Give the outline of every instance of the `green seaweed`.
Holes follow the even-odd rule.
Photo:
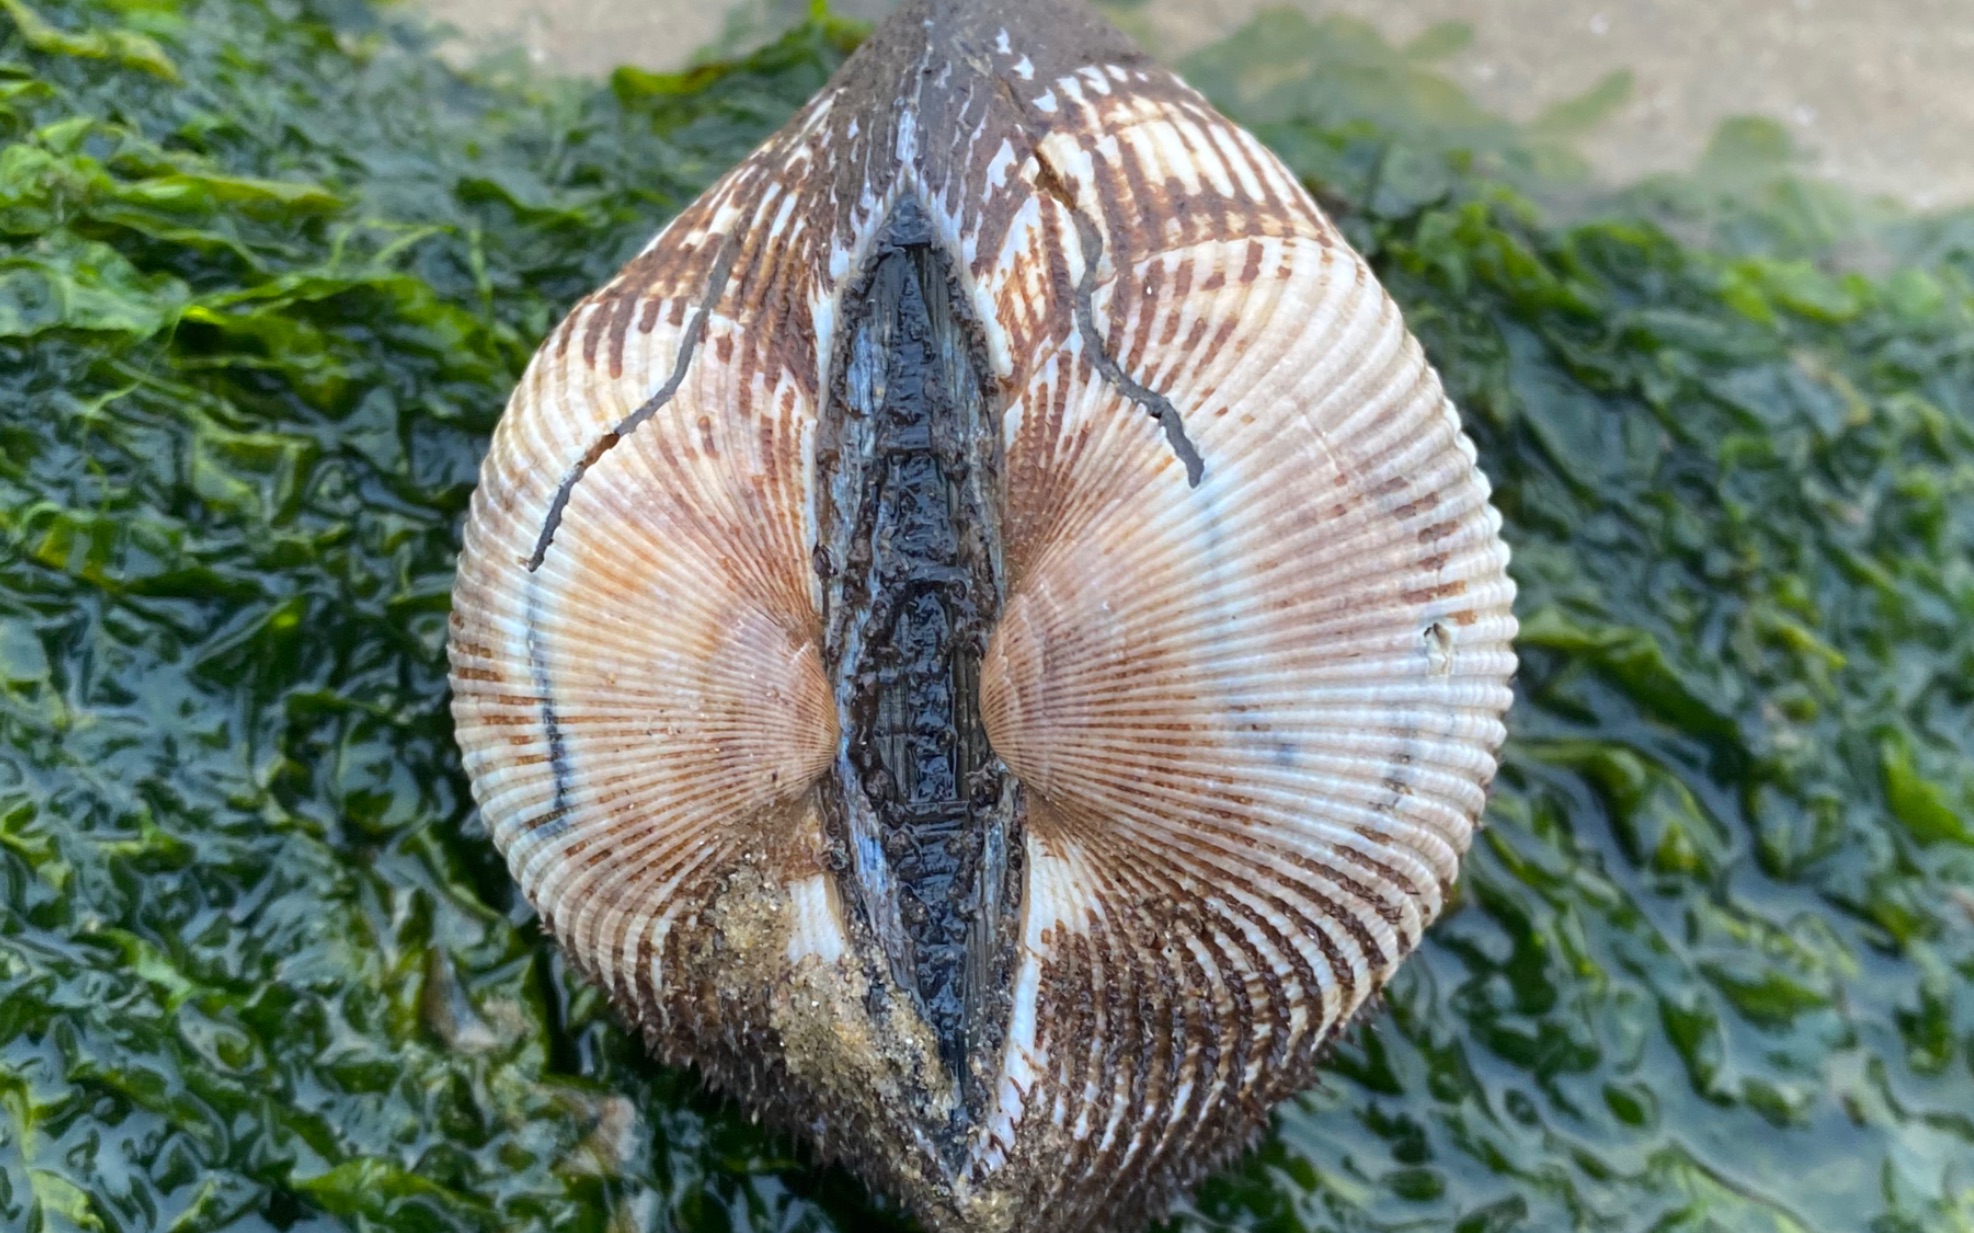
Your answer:
[[[34,1230],[857,1230],[905,1227],[884,1203],[652,1062],[548,946],[471,814],[446,715],[443,644],[456,531],[487,434],[532,347],[562,311],[819,85],[857,36],[819,19],[754,55],[669,77],[624,69],[606,87],[446,68],[402,20],[350,0],[81,0],[35,8],[7,0],[0,15],[0,1068],[0,1227]],[[1803,182],[1760,125],[1729,130],[1701,170],[1613,195],[1586,188],[1552,132],[1523,133],[1475,109],[1429,70],[1453,31],[1394,52],[1358,29],[1273,18],[1185,67],[1304,173],[1400,300],[1467,416],[1514,545],[1524,657],[1505,768],[1453,909],[1257,1152],[1174,1219],[1175,1230],[1786,1230],[1891,1233],[1974,1230],[1974,225],[1965,214],[1917,218]],[[1601,94],[1551,119],[1568,130],[1609,102]]]

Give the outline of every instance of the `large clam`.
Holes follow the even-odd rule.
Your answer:
[[[1272,1104],[1309,1083],[1318,1051],[1391,974],[1444,904],[1494,772],[1513,661],[1507,550],[1457,415],[1389,297],[1281,162],[1079,5],[1052,0],[909,0],[794,120],[684,212],[548,337],[498,427],[466,528],[451,641],[457,732],[490,831],[549,930],[665,1058],[684,1063],[893,1194],[942,1233],[1134,1229],[1257,1135]]]

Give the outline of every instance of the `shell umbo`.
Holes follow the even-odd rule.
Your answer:
[[[885,24],[793,121],[676,218],[615,280],[577,306],[537,353],[496,433],[465,531],[451,643],[458,738],[490,831],[549,930],[667,1059],[687,1063],[950,1233],[1135,1228],[1260,1132],[1270,1105],[1310,1083],[1317,1051],[1388,978],[1444,904],[1493,777],[1514,664],[1506,546],[1458,417],[1388,296],[1279,160],[1089,13],[1058,0],[915,0]]]

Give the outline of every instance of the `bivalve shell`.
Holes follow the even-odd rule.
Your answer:
[[[464,533],[451,644],[458,739],[490,832],[549,930],[666,1060],[684,1063],[902,1200],[937,1232],[1136,1229],[1259,1133],[1271,1105],[1310,1083],[1320,1049],[1389,977],[1445,903],[1493,777],[1514,664],[1508,552],[1460,420],[1390,297],[1278,159],[1084,9],[1054,0],[912,0],[776,135],[676,218],[612,282],[579,304],[535,356],[496,432]]]

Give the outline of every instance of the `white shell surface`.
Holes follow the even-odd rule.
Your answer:
[[[1268,1106],[1309,1082],[1317,1050],[1391,974],[1444,905],[1492,780],[1515,659],[1506,547],[1459,418],[1389,297],[1282,164],[1180,82],[1095,26],[1009,23],[998,40],[934,4],[920,25],[890,24],[792,124],[675,220],[617,280],[577,307],[537,354],[497,431],[467,525],[451,643],[458,736],[490,831],[552,933],[672,1059],[690,1061],[898,1192],[934,1230],[1129,1228],[1259,1132]],[[815,805],[842,734],[820,648],[814,437],[830,380],[832,327],[893,202],[920,201],[975,313],[1003,405],[1006,601],[982,666],[983,719],[1026,799],[1023,905],[1003,1036],[981,1067],[991,1096],[954,1154],[927,1123],[928,1050],[913,1025],[860,1019],[873,972],[833,890]],[[1134,387],[1167,400],[1204,465],[1196,483]]]

